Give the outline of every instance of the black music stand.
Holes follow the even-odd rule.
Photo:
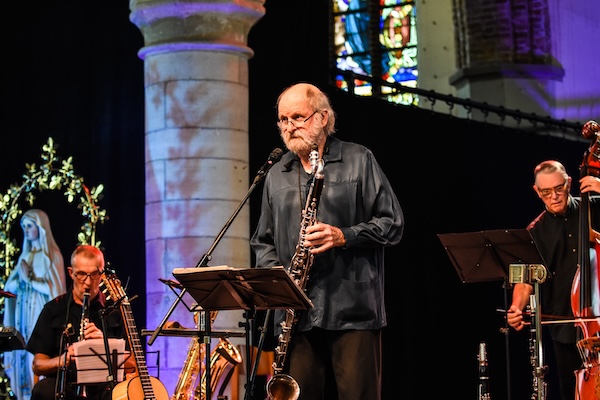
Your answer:
[[[508,272],[509,265],[522,263],[533,264],[544,264],[543,260],[527,229],[503,229],[464,233],[437,234],[442,243],[458,275],[463,283],[475,283],[479,282],[504,281],[504,298],[505,314],[508,310]],[[503,330],[505,335],[507,374],[507,389],[508,395],[507,400],[511,399],[510,367],[509,344],[508,334],[509,330],[505,315],[505,325]]]
[[[437,234],[444,247],[455,269],[463,283],[470,283],[506,280],[509,265],[517,263],[538,264],[544,264],[543,260],[528,231],[524,229],[505,229],[463,233]]]
[[[292,279],[282,266],[267,268],[252,268],[240,269],[227,266],[197,268],[175,268],[172,272],[174,276],[198,304],[189,311],[203,311],[210,316],[210,311],[242,309],[246,311],[255,310],[278,309],[290,309],[305,310],[314,306],[305,293]],[[211,399],[210,374],[210,354],[211,324],[207,323],[204,333],[206,375],[205,385],[206,398]]]
[[[0,327],[0,352],[10,351],[15,350],[25,349],[26,343],[21,333],[14,327],[10,327]]]

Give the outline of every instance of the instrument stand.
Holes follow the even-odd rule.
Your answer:
[[[210,311],[225,310],[244,310],[248,312],[256,310],[285,309],[291,308],[301,310],[305,310],[313,306],[304,292],[292,279],[282,266],[269,268],[254,268],[242,269],[225,266],[199,268],[177,268],[173,269],[173,275],[189,293],[198,304],[189,311],[203,310],[208,316]],[[206,324],[203,336],[206,347],[205,351],[206,361],[206,373],[205,390],[207,399],[211,399],[210,374],[210,343],[211,335],[210,324]]]
[[[472,283],[498,281],[503,280],[505,318],[503,327],[501,331],[505,334],[506,360],[507,400],[511,400],[511,381],[509,339],[508,335],[509,331],[506,315],[509,307],[508,296],[508,277],[507,268],[512,263],[520,263],[543,264],[543,261],[527,229],[502,229],[464,233],[437,234],[442,243],[459,277],[463,283]]]
[[[256,312],[253,310],[251,311],[245,311],[243,314],[245,318],[246,322],[238,324],[241,326],[243,325],[246,333],[245,338],[246,351],[245,352],[246,360],[251,360],[252,355],[251,351],[253,340],[251,336],[253,331],[254,333]],[[250,368],[246,364],[246,393],[248,393],[249,387],[254,388],[254,374],[250,374]],[[258,366],[258,359],[256,362],[256,366]],[[249,317],[250,313],[252,316]]]

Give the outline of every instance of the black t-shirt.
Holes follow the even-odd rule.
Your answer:
[[[35,328],[27,344],[26,349],[33,354],[40,353],[53,357],[62,354],[67,344],[76,342],[79,334],[82,312],[82,307],[73,300],[72,292],[68,292],[46,303],[38,318]],[[119,308],[106,309],[104,296],[101,292],[96,298],[91,300],[89,306],[89,320],[102,330],[107,338],[127,338],[126,331]],[[73,370],[70,377],[74,379]]]

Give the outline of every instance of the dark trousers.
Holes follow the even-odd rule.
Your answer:
[[[558,380],[561,396],[561,400],[574,400],[576,383],[575,375],[575,371],[580,369],[582,366],[582,361],[576,346],[573,344],[567,344],[553,341],[553,349],[556,362],[555,364],[557,371]]]
[[[381,330],[354,331],[331,331],[315,328],[308,332],[296,333],[292,335],[288,362],[289,366],[289,373],[298,383],[300,387],[300,400],[331,400],[335,399],[346,400],[381,400],[382,351]]]
[[[80,400],[83,398],[78,395],[77,386],[65,385],[64,393],[58,393],[57,379],[53,377],[50,377],[39,380],[34,386],[32,391],[31,400],[58,400],[62,398],[65,400]],[[112,397],[111,386],[107,384],[93,385],[86,385],[87,400],[111,400]]]

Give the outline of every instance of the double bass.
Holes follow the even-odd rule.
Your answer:
[[[589,193],[581,193],[581,201],[579,221],[579,246],[578,257],[579,265],[572,284],[571,297],[571,305],[574,317],[575,325],[580,328],[581,339],[577,341],[577,347],[582,360],[582,368],[575,371],[576,383],[575,400],[600,400],[600,314],[598,310],[600,300],[598,294],[600,288],[598,278],[600,270],[600,243],[595,239],[592,247],[590,243],[591,222]],[[590,175],[600,177],[600,125],[594,121],[588,121],[582,128],[583,137],[594,140],[586,152],[580,168],[580,178]]]

